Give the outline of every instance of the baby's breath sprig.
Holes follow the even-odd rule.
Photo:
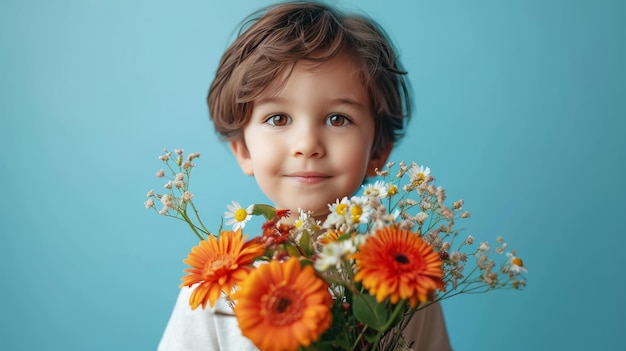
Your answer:
[[[167,180],[163,187],[167,190],[163,194],[150,190],[147,194],[148,199],[144,204],[147,209],[152,208],[157,212],[162,215],[175,218],[186,222],[199,239],[204,239],[203,235],[211,235],[211,233],[203,224],[193,201],[193,194],[189,190],[191,172],[195,165],[193,160],[200,157],[200,153],[191,153],[185,156],[183,149],[175,149],[173,154],[165,148],[159,158],[165,166],[154,174],[159,178],[163,178]],[[188,212],[188,205],[192,208],[194,221]],[[159,201],[162,205],[161,210],[155,207]]]

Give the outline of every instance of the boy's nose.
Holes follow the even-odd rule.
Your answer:
[[[325,156],[325,150],[322,139],[320,137],[316,132],[309,129],[295,135],[292,141],[292,155],[295,157],[311,157],[316,158]]]

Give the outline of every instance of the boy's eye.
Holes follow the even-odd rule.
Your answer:
[[[273,115],[267,118],[265,122],[273,126],[283,126],[287,125],[291,123],[291,119],[287,116],[278,114],[277,115]]]
[[[352,122],[349,118],[343,115],[338,114],[334,114],[329,116],[328,116],[326,120],[326,124],[330,126],[345,126],[351,124]]]

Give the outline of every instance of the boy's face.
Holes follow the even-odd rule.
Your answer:
[[[374,175],[374,168],[382,168],[390,151],[380,152],[373,158],[371,152],[374,138],[375,124],[367,90],[359,77],[357,69],[350,56],[340,55],[321,64],[313,65],[307,61],[301,61],[296,64],[284,87],[277,94],[262,97],[254,102],[250,120],[244,129],[243,140],[230,142],[232,149],[244,173],[254,176],[261,189],[274,203],[277,208],[292,210],[292,218],[297,217],[298,208],[314,211],[314,216],[321,217],[328,213],[328,205],[338,198],[352,195],[359,187],[366,175]]]

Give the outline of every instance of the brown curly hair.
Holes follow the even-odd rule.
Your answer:
[[[278,91],[283,85],[297,61],[306,60],[322,63],[342,53],[348,53],[353,57],[369,93],[375,118],[375,138],[372,153],[374,154],[391,146],[402,134],[409,117],[411,104],[409,86],[393,45],[384,31],[375,21],[364,16],[352,14],[348,15],[321,3],[300,1],[283,3],[264,9],[253,14],[244,22],[238,36],[221,58],[215,77],[210,87],[207,100],[210,114],[216,130],[223,139],[231,141],[242,138],[243,130],[250,118],[253,102],[262,95]]]

